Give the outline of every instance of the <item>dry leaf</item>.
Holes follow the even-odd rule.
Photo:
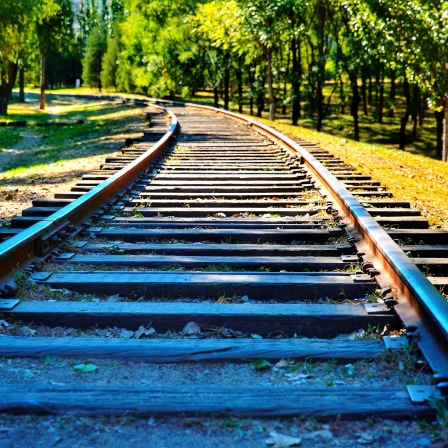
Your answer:
[[[264,441],[268,445],[272,445],[276,448],[283,448],[297,446],[301,443],[301,438],[292,437],[287,435],[280,434],[278,433],[272,432],[269,434],[271,438]]]
[[[285,368],[289,366],[289,361],[285,359],[282,359],[276,363],[274,367],[277,368]]]
[[[109,296],[108,300],[106,301],[111,302],[115,302],[119,300],[119,294],[114,294],[116,295]]]
[[[134,332],[129,330],[123,329],[121,332],[120,336],[123,338],[129,339],[130,338],[134,335]]]
[[[186,324],[181,333],[183,335],[190,335],[202,333],[200,327],[193,321]]]
[[[88,364],[80,364],[76,365],[73,367],[76,373],[91,373],[97,370],[98,368],[99,367],[95,365],[90,363],[86,363]]]
[[[142,336],[148,336],[157,332],[155,330],[153,327],[149,327],[148,329],[141,325],[137,331],[135,331],[134,336],[135,339],[139,339]]]

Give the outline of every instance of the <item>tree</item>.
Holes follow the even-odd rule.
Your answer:
[[[15,83],[19,66],[19,60],[24,48],[32,42],[32,35],[31,30],[33,22],[38,12],[38,7],[41,3],[41,11],[47,10],[47,2],[39,2],[36,0],[24,0],[20,2],[12,2],[4,1],[0,2],[0,108],[0,115],[7,115],[7,109],[13,87]]]
[[[288,0],[284,1],[278,0],[241,0],[242,8],[244,15],[243,27],[245,27],[248,33],[255,41],[259,46],[264,56],[266,64],[266,76],[268,85],[269,107],[269,114],[270,120],[275,120],[276,99],[274,92],[274,81],[273,60],[274,54],[278,47],[279,41],[278,36],[282,31],[283,22],[277,18],[283,17],[288,8]]]
[[[305,11],[309,5],[309,1],[299,2],[291,1],[289,5],[289,10],[287,14],[290,21],[289,33],[291,58],[291,74],[290,78],[292,103],[292,124],[296,126],[301,115],[301,91],[303,71],[302,60],[302,40],[304,39],[306,31],[305,20]]]
[[[375,0],[342,0],[343,6],[351,11],[351,21],[352,31],[361,37],[365,48],[369,52],[383,52],[391,69],[405,70],[405,94],[407,98],[407,109],[405,114],[402,118],[401,131],[401,147],[403,147],[404,129],[409,117],[412,113],[412,101],[411,94],[407,92],[406,82],[417,85],[427,95],[430,105],[435,110],[437,123],[437,155],[444,160],[448,160],[448,134],[446,130],[448,119],[448,56],[446,49],[448,42],[448,1],[444,0],[383,0],[379,2]],[[369,39],[374,35],[377,39]]]
[[[98,0],[80,0],[78,4],[78,8],[75,14],[76,20],[77,25],[76,38],[84,52],[87,46],[87,39],[90,33],[95,26],[98,22],[100,18]]]
[[[115,26],[113,35],[107,38],[107,49],[103,56],[102,61],[100,77],[101,83],[105,88],[116,88],[117,86],[116,78],[117,66],[119,56],[120,48],[120,30],[118,26]]]
[[[208,66],[209,78],[215,91],[215,106],[218,106],[217,102],[217,88],[222,80],[224,84],[224,108],[229,109],[229,103],[230,71],[233,65],[235,59],[241,63],[241,59],[236,57],[236,52],[238,48],[238,42],[241,38],[240,34],[242,21],[242,15],[240,10],[236,1],[232,0],[228,1],[218,0],[214,0],[199,7],[195,15],[191,19],[192,24],[196,27],[192,31],[202,39],[198,43],[203,47],[210,62]]]
[[[317,115],[316,129],[320,131],[322,127],[322,123],[324,116],[324,101],[323,90],[326,79],[326,65],[329,59],[333,41],[331,38],[332,25],[335,13],[332,0],[314,0],[310,6],[309,11],[308,26],[309,32],[307,32],[309,53],[308,56],[309,63],[308,74],[309,85],[313,90]]]
[[[39,17],[36,24],[36,31],[38,40],[40,59],[40,109],[44,109],[46,105],[46,98],[45,94],[46,84],[46,66],[48,54],[52,51],[60,51],[68,46],[73,36],[73,17],[72,4],[71,0],[53,0],[53,2],[49,7],[46,12]]]
[[[204,54],[198,49],[197,44],[191,37],[192,24],[188,21],[188,17],[195,14],[198,0],[185,0],[181,2],[173,2],[169,0],[124,0],[124,20],[120,25],[122,36],[121,40],[122,48],[119,55],[117,73],[117,84],[119,89],[129,90],[160,97],[169,96],[180,91],[187,95],[204,84],[204,78],[203,74],[205,61]]]
[[[83,79],[86,84],[92,87],[97,87],[101,92],[102,84],[101,79],[102,61],[107,49],[107,31],[105,23],[101,21],[97,23],[91,31],[87,39],[87,46],[83,61]]]

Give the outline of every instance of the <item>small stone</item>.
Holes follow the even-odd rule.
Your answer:
[[[148,426],[153,427],[157,425],[156,419],[154,417],[150,417],[147,422]]]
[[[367,433],[363,433],[357,440],[357,444],[358,443],[362,445],[369,445],[374,443],[375,439],[372,435]]]
[[[183,335],[190,335],[202,333],[200,327],[193,321],[186,324],[181,333]]]
[[[269,433],[270,438],[265,440],[266,445],[270,446],[274,446],[274,448],[285,448],[289,447],[298,446],[301,442],[301,438],[292,437],[287,435],[281,434],[274,432]]]
[[[318,430],[310,433],[305,436],[304,437],[304,438],[309,439],[321,439],[330,440],[334,438],[333,434],[330,430],[326,429],[322,429],[324,430]]]
[[[35,334],[36,332],[37,331],[32,329],[28,326],[22,326],[20,329],[20,334],[23,336],[31,336]]]

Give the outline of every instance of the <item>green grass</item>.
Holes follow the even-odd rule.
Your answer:
[[[48,164],[36,164],[38,165],[28,166],[20,166],[6,170],[4,174],[6,175],[13,176],[19,175],[24,173],[30,169],[31,168],[37,170],[41,168],[46,168]]]
[[[5,149],[10,148],[16,145],[22,138],[23,127],[19,129],[11,127],[2,127],[0,133],[0,152],[4,151]]]
[[[9,115],[0,119],[7,121],[27,120],[28,126],[24,128],[3,127],[0,133],[0,153],[6,148],[14,148],[20,146],[19,154],[15,153],[10,154],[0,162],[4,176],[11,176],[22,175],[28,169],[35,169],[49,164],[91,155],[106,154],[118,149],[116,144],[124,142],[125,137],[135,136],[127,125],[133,125],[140,120],[141,111],[137,109],[130,109],[126,106],[101,99],[94,100],[72,97],[66,97],[52,94],[47,96],[47,108],[43,111],[39,110],[38,95],[27,93],[27,103],[18,103],[14,96],[8,109]],[[67,125],[35,126],[38,122],[67,122]],[[75,123],[80,119],[85,122],[79,124]]]

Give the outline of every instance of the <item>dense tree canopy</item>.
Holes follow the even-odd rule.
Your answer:
[[[199,90],[211,90],[216,106],[246,108],[260,117],[267,110],[272,120],[280,112],[290,114],[294,125],[302,119],[311,120],[319,130],[331,115],[349,111],[353,118],[353,138],[359,140],[359,115],[370,116],[380,124],[386,116],[394,116],[398,87],[406,105],[401,117],[400,147],[404,148],[410,134],[407,125],[412,121],[412,136],[418,132],[426,105],[433,109],[437,123],[437,145],[439,157],[447,158],[443,127],[448,120],[448,0],[183,0],[176,2],[166,0],[27,0],[0,2],[0,113],[5,113],[11,86],[14,82],[19,62],[34,47],[36,54],[47,55],[47,72],[56,70],[58,57],[72,62],[70,78],[54,72],[49,78],[56,82],[83,76],[83,82],[94,87],[104,87],[161,97],[179,95],[185,98]],[[49,53],[45,47],[49,42],[62,44],[65,29],[67,45],[55,45]]]

